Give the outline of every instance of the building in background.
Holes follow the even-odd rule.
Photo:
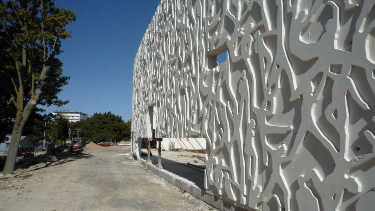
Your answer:
[[[59,115],[67,119],[68,119],[69,122],[76,122],[87,119],[88,117],[88,115],[84,113],[80,112],[66,111],[57,111],[52,114],[54,115]]]
[[[21,136],[21,138],[19,144],[19,153],[30,151],[30,152],[34,151],[34,148],[35,146],[33,142],[29,137],[25,136]],[[3,141],[3,143],[0,143],[0,152],[8,152],[12,137],[10,136],[12,135],[7,135]]]

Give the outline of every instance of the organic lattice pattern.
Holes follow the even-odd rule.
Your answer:
[[[237,204],[259,210],[297,210],[326,211],[373,210],[375,198],[375,157],[375,1],[370,0],[162,0],[141,43],[135,60],[133,86],[133,142],[147,134],[146,122],[149,114],[149,106],[157,107],[157,136],[177,138],[186,137],[206,137],[207,146],[205,184],[207,189]],[[225,61],[216,61],[222,53]],[[137,145],[133,144],[134,153]]]

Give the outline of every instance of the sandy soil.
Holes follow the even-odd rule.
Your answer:
[[[132,159],[129,147],[103,147],[93,144],[89,144],[85,152],[76,155],[67,153],[59,157],[52,157],[49,161],[18,169],[13,178],[0,177],[0,211],[16,210],[18,211],[43,210],[47,211],[80,210],[173,210],[213,210],[210,206],[179,190],[143,168]]]

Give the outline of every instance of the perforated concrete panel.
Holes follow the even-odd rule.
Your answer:
[[[375,210],[375,160],[374,156],[375,136],[375,0],[328,1],[324,0],[215,0],[162,0],[143,38],[135,60],[133,86],[133,96],[132,139],[135,144],[138,137],[147,137],[150,120],[149,110],[152,105],[158,109],[155,122],[157,137],[180,138],[207,138],[207,147],[205,183],[207,189],[234,203],[258,210],[281,211],[285,210],[322,211],[366,211]],[[138,152],[137,145],[133,145],[133,152]]]

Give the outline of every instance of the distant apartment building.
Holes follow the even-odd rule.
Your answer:
[[[59,115],[67,119],[68,119],[69,122],[77,122],[81,120],[87,119],[88,117],[88,115],[84,113],[80,112],[66,111],[57,111],[52,114],[54,115]]]

